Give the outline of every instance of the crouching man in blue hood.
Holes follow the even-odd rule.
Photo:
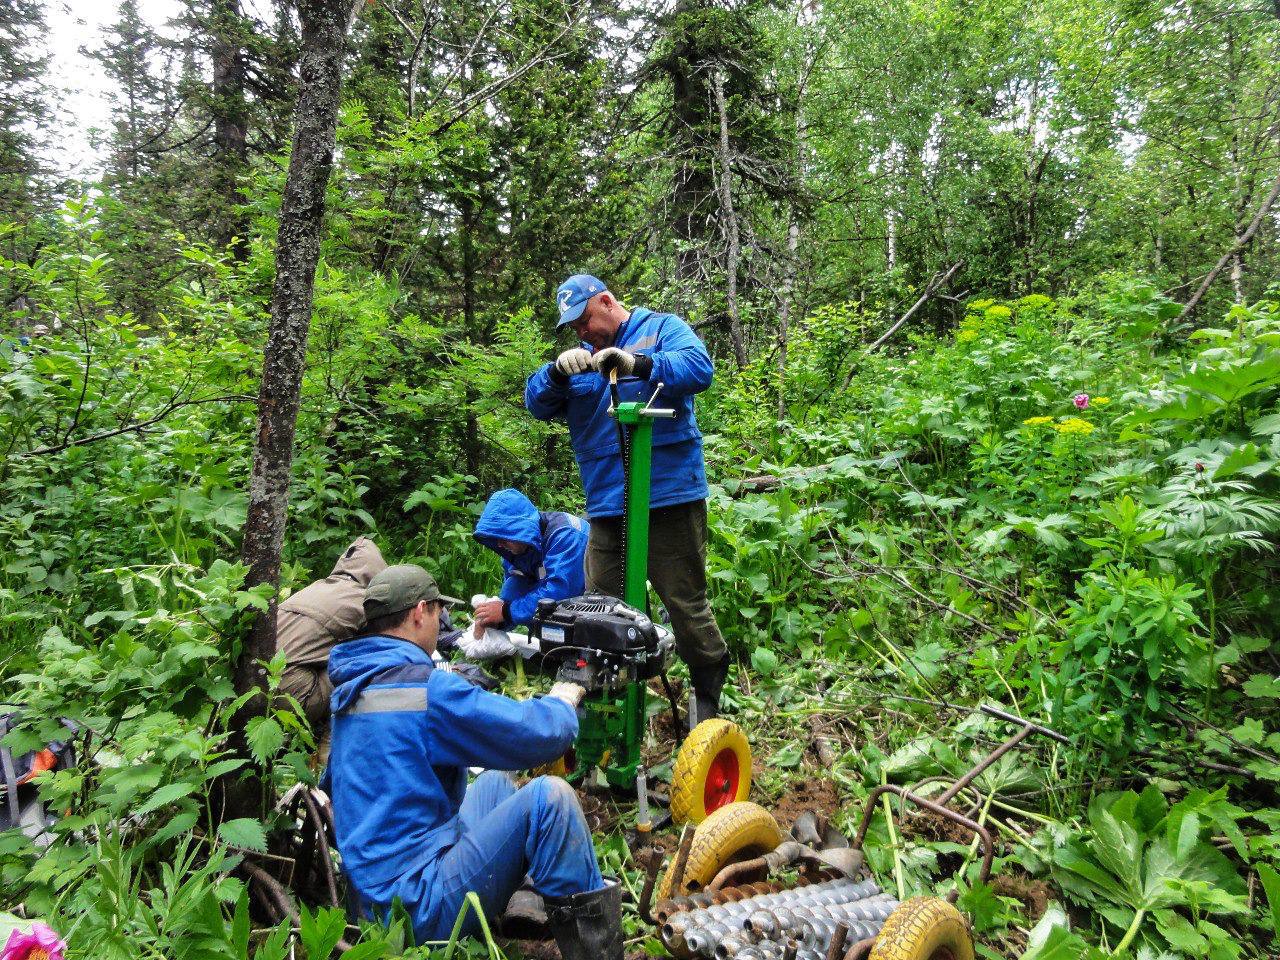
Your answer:
[[[432,667],[443,600],[434,579],[419,566],[391,565],[369,581],[363,604],[366,621],[363,635],[337,645],[330,656],[332,749],[325,782],[333,801],[337,839],[344,869],[366,915],[386,919],[395,900],[401,901],[412,919],[417,942],[447,939],[468,891],[476,892],[487,916],[497,918],[525,880],[545,901],[549,924],[565,960],[622,960],[620,886],[601,877],[588,828],[575,793],[563,779],[543,776],[517,790],[506,772],[554,760],[565,752],[579,731],[576,710],[585,690],[571,683],[555,683],[548,696],[521,702],[484,691],[459,676]],[[467,771],[472,766],[489,768],[468,787]],[[474,935],[479,921],[470,914],[463,930]]]
[[[581,595],[585,588],[585,560],[589,531],[586,521],[567,513],[540,511],[523,493],[514,489],[505,489],[491,495],[477,524],[473,537],[502,558],[505,578],[498,598],[479,605],[476,609],[476,626],[509,629],[517,625],[528,626],[532,621],[539,599],[559,600]]]

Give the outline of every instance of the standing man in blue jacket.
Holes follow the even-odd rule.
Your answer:
[[[503,489],[490,497],[475,528],[474,537],[481,544],[499,554],[502,559],[505,579],[498,597],[475,608],[477,626],[508,630],[517,625],[529,627],[540,599],[559,600],[583,594],[585,584],[584,561],[588,538],[587,524],[577,516],[557,511],[540,511],[520,490]]]
[[[701,435],[694,412],[694,396],[710,386],[714,367],[705,346],[681,317],[640,307],[627,310],[596,277],[575,274],[558,288],[559,330],[569,326],[583,343],[561,353],[555,362],[544,365],[527,380],[525,406],[539,420],[566,420],[586,497],[590,531],[586,562],[587,590],[621,596],[623,566],[623,470],[615,421],[610,413],[609,373],[618,371],[620,400],[648,400],[659,382],[664,386],[655,403],[676,410],[674,418],[654,420],[648,576],[669,614],[679,652],[689,667],[699,721],[716,716],[728,666],[727,648],[709,606],[706,593],[707,487]]]
[[[396,899],[408,910],[417,942],[447,939],[468,891],[475,891],[487,916],[497,918],[525,879],[543,897],[550,926],[565,960],[622,960],[620,886],[601,877],[589,830],[573,789],[559,777],[539,777],[518,790],[506,772],[557,759],[570,746],[578,731],[576,708],[585,691],[574,683],[556,683],[546,697],[518,702],[480,689],[458,675],[433,668],[442,599],[434,579],[419,566],[389,566],[368,583],[363,602],[366,623],[364,635],[338,644],[330,655],[332,746],[325,782],[333,801],[338,848],[363,913],[386,920]],[[468,767],[490,768],[467,787]],[[475,934],[479,920],[471,913],[463,930]]]

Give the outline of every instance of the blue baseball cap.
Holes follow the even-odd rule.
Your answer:
[[[560,314],[557,324],[557,329],[578,319],[584,311],[589,300],[598,294],[607,291],[605,284],[596,277],[583,274],[571,276],[557,290],[557,303]]]

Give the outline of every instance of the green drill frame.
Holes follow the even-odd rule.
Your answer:
[[[616,690],[607,691],[584,701],[576,745],[577,766],[569,776],[571,783],[580,780],[599,765],[610,787],[621,790],[634,788],[646,729],[648,687],[643,681],[633,680]],[[625,491],[624,516],[625,539],[623,601],[638,610],[647,611],[647,572],[651,478],[653,417],[643,402],[628,402],[615,405],[614,413],[620,425],[630,438]]]

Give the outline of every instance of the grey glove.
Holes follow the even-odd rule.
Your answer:
[[[557,681],[551,688],[547,695],[554,698],[560,699],[576,709],[586,694],[586,689],[577,684],[565,681]]]
[[[609,347],[595,353],[591,359],[591,364],[599,374],[607,376],[615,368],[620,376],[631,376],[637,362],[635,355],[615,347]]]
[[[561,373],[567,376],[588,372],[592,366],[592,355],[590,351],[580,347],[567,350],[559,355],[554,366]]]
[[[634,354],[611,346],[599,351],[592,356],[592,364],[596,371],[606,377],[615,369],[620,376],[627,377],[634,376],[642,380],[649,380],[653,377],[654,362],[651,356],[640,354]]]

